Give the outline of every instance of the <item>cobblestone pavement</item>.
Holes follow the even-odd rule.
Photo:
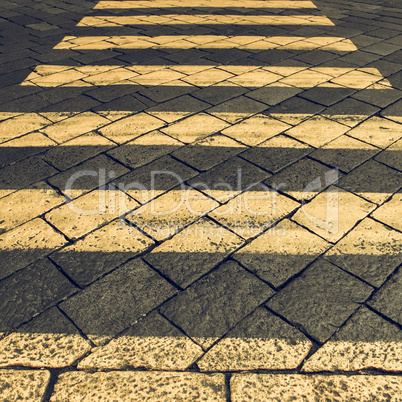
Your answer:
[[[125,401],[402,401],[402,272],[401,267],[402,217],[402,1],[370,1],[176,0],[92,1],[76,0],[2,0],[0,4],[0,211],[0,400]]]

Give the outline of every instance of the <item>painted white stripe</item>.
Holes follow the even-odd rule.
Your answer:
[[[195,25],[199,24],[206,25],[303,25],[335,26],[331,20],[324,16],[299,15],[297,16],[275,16],[219,15],[188,15],[172,14],[170,15],[120,16],[97,16],[85,17],[76,25],[80,27],[86,26],[97,27],[111,27],[135,25]]]
[[[224,49],[241,48],[265,50],[280,48],[299,50],[312,50],[324,47],[329,50],[336,51],[354,51],[358,50],[351,40],[340,37],[287,37],[275,36],[271,37],[257,36],[245,36],[203,35],[202,37],[190,35],[167,35],[163,36],[87,36],[83,37],[71,36],[64,37],[62,41],[57,44],[54,49],[94,50],[107,49],[134,49],[157,48],[161,49],[178,48],[182,49],[201,48],[217,48]]]
[[[156,4],[154,0],[148,1],[101,1],[93,8],[98,9],[129,9],[150,8],[154,8],[187,7],[195,8],[204,7],[216,7],[217,5],[222,8],[228,7],[241,8],[285,8],[289,9],[312,8],[317,8],[311,1],[266,1],[244,0],[240,2],[237,0],[225,0],[219,1],[219,5],[215,0],[204,0],[188,2],[178,0],[166,1],[158,1]]]

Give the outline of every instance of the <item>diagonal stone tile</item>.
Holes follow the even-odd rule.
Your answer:
[[[9,370],[0,370],[0,387],[2,390],[3,397],[7,400],[28,400],[34,398],[38,400],[42,399],[45,395],[46,390],[49,383],[51,375],[49,371],[15,370],[7,369]]]
[[[162,306],[161,313],[183,330],[188,335],[205,349],[210,347],[213,343],[235,326],[238,322],[250,313],[274,293],[271,288],[246,271],[233,261],[222,264],[219,268],[197,282],[169,302]]]
[[[342,188],[358,195],[372,202],[379,204],[381,204],[385,201],[394,193],[400,189],[402,185],[402,173],[388,167],[373,160],[369,160],[348,174],[341,178],[338,185]]]
[[[339,331],[314,354],[307,360],[302,369],[303,372],[331,371],[343,370],[341,371],[354,371],[374,368],[385,371],[398,372],[402,370],[402,363],[399,357],[402,352],[402,334],[398,327],[385,320],[365,307],[361,307],[347,322]]]
[[[183,185],[173,189],[148,203],[138,208],[126,216],[127,220],[143,231],[159,241],[163,241],[177,233],[206,214],[219,205],[216,201],[193,189]]]
[[[182,147],[183,143],[173,138],[158,131],[154,131],[139,137],[123,145],[108,152],[108,154],[130,168],[136,168],[153,161],[164,155],[168,154]]]
[[[297,274],[328,249],[331,246],[324,240],[289,220],[284,220],[258,237],[235,253],[232,257],[242,264],[250,271],[276,288],[280,287],[291,278]]]
[[[0,320],[0,332],[6,332],[20,325],[60,301],[74,293],[78,289],[71,284],[57,269],[49,260],[44,259],[37,262],[7,278],[0,282],[0,305],[2,313]]]
[[[320,116],[316,116],[309,119],[288,130],[286,134],[298,140],[315,147],[319,147],[338,137],[348,131],[348,127]]]
[[[401,209],[402,193],[398,193],[394,194],[392,198],[377,209],[371,216],[376,219],[397,230],[402,231],[402,224],[400,218],[401,213]]]
[[[314,150],[313,148],[283,135],[279,135],[265,141],[260,144],[256,147],[251,148],[241,154],[241,157],[253,163],[262,168],[274,173],[280,170],[294,162],[302,158]]]
[[[254,90],[247,93],[247,96],[256,100],[264,103],[270,106],[276,105],[288,99],[293,97],[303,91],[303,90],[284,83],[282,81],[276,82]]]
[[[378,311],[382,314],[390,318],[401,325],[402,321],[402,314],[400,309],[402,294],[401,290],[402,276],[402,270],[398,269],[400,270],[390,278],[380,290],[376,292],[374,297],[367,303],[372,307]]]
[[[244,240],[220,226],[205,218],[201,218],[200,220],[194,223],[172,238],[154,249],[143,258],[165,276],[169,278],[180,287],[185,288],[207,273],[243,244]]]
[[[402,234],[387,227],[367,217],[324,255],[324,258],[345,270],[364,280],[375,287],[379,287],[386,281],[388,277],[397,267],[400,262],[400,255],[402,240]]]
[[[401,138],[402,138],[402,125],[384,118],[373,116],[348,132],[349,135],[360,140],[381,148],[385,148]]]
[[[206,171],[223,162],[233,156],[245,150],[245,146],[228,137],[218,134],[204,139],[177,150],[172,153],[172,156],[197,169],[202,171]]]
[[[300,276],[278,293],[268,302],[267,306],[297,326],[301,326],[309,334],[320,342],[325,342],[354,312],[372,293],[373,288],[354,278],[328,262],[319,260],[314,263]]]
[[[349,172],[379,152],[379,149],[362,141],[357,140],[347,135],[341,135],[341,136],[322,146],[310,154],[310,156],[326,164],[345,172]]]
[[[375,157],[375,161],[376,160],[400,171],[402,171],[402,161],[400,155],[401,155],[402,147],[402,140],[399,140],[387,148],[382,152]]]
[[[103,227],[94,231],[75,243],[64,248],[56,253],[52,254],[51,259],[71,278],[80,286],[85,286],[92,282],[121,264],[143,252],[155,243],[132,226],[126,224],[123,220],[115,220]]]
[[[224,374],[204,374],[192,372],[140,372],[111,372],[89,373],[77,371],[61,374],[55,386],[54,392],[51,397],[51,402],[60,402],[71,399],[75,395],[81,395],[86,399],[93,397],[99,399],[107,395],[114,399],[130,401],[141,400],[157,401],[162,399],[173,400],[179,400],[185,394],[188,399],[198,399],[217,402],[222,402],[226,401],[225,382]]]
[[[141,135],[159,128],[165,125],[165,122],[153,116],[151,116],[145,113],[138,113],[116,121],[99,130],[100,133],[109,139],[120,144],[127,142]]]
[[[144,314],[146,314],[171,297],[175,294],[175,289],[145,264],[141,259],[137,258],[126,263],[126,264],[67,300],[60,304],[61,308],[73,321],[95,344],[100,345],[132,324]]]
[[[261,114],[258,114],[254,116],[246,119],[223,130],[222,133],[244,144],[251,146],[257,145],[283,132],[290,127],[290,126],[282,122]]]
[[[306,227],[330,242],[335,242],[342,238],[346,233],[354,227],[356,223],[365,217],[375,208],[375,204],[370,203],[351,193],[341,189],[335,186],[331,186],[325,191],[316,196],[312,201],[304,205],[300,208],[292,218],[298,223]]]
[[[220,341],[211,348],[197,363],[202,371],[229,371],[271,369],[293,369],[298,367],[306,356],[313,344],[300,332],[262,307],[258,309],[243,320]]]
[[[126,330],[120,335],[108,344],[99,348],[81,361],[77,366],[81,369],[123,369],[128,366],[136,368],[146,368],[154,370],[185,370],[199,358],[203,353],[201,347],[196,344],[158,313],[153,312],[148,315]]]
[[[41,219],[38,218],[24,224],[0,236],[0,251],[2,263],[0,278],[4,278],[21,269],[33,262],[49,254],[54,250],[68,243],[62,235],[58,233],[49,225]]]
[[[68,367],[91,350],[91,345],[82,337],[72,323],[63,316],[57,308],[53,307],[32,320],[1,340],[0,341],[0,349],[1,353],[0,362],[0,367],[15,366],[34,367],[41,368],[45,367],[54,368]],[[48,347],[50,342],[53,347]]]

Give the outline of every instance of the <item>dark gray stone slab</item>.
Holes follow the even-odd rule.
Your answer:
[[[311,266],[298,278],[292,282],[268,302],[267,306],[298,326],[302,326],[310,335],[321,342],[326,341],[348,318],[370,295],[373,289],[326,261],[320,259]]]

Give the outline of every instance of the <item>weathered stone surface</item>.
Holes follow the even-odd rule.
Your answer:
[[[242,143],[250,146],[254,146],[274,136],[283,132],[291,127],[290,125],[274,119],[262,114],[258,114],[250,118],[244,120],[223,130],[222,133]]]
[[[275,287],[279,287],[292,277],[304,269],[310,263],[325,251],[330,245],[324,240],[289,220],[284,220],[255,239],[250,243],[235,253],[233,257],[260,278],[270,283]]]
[[[139,205],[136,201],[119,190],[112,189],[110,190],[95,190],[61,206],[50,211],[45,217],[49,222],[60,230],[64,234],[70,238],[78,238],[107,223],[135,208]]]
[[[60,191],[71,199],[76,198],[115,179],[124,174],[129,172],[129,169],[116,162],[104,155],[100,155],[96,157],[54,176],[49,180],[50,184],[60,189]]]
[[[95,349],[91,354],[79,363],[78,369],[124,369],[125,367],[144,368],[155,370],[185,370],[204,353],[201,348],[158,313],[153,312],[139,321],[108,344]]]
[[[338,370],[347,371],[354,371],[373,368],[381,370],[398,372],[402,371],[402,361],[400,357],[402,354],[402,334],[398,327],[385,320],[365,307],[362,307],[358,312],[354,314],[340,330],[315,353],[307,360],[302,369],[304,372],[325,371],[334,371]]]
[[[226,401],[225,390],[225,379],[223,374],[212,374],[208,375],[199,373],[153,372],[138,372],[117,372],[101,373],[69,372],[60,376],[50,400],[54,402],[70,400],[78,396],[83,400],[95,399],[99,400],[152,401],[171,400],[201,400],[222,402]]]
[[[377,209],[372,215],[372,217],[402,232],[402,220],[400,219],[402,211],[401,206],[402,196],[402,192],[397,192],[399,193],[394,194],[392,198]]]
[[[154,249],[150,253],[145,256],[146,261],[163,274],[168,277],[180,287],[185,288],[205,274],[243,244],[244,240],[222,227],[205,218],[202,218],[185,229],[181,232]]]
[[[343,269],[348,271],[376,287],[380,287],[400,263],[400,257],[402,249],[402,234],[383,225],[367,217],[325,254],[324,258]]]
[[[18,370],[0,370],[0,391],[4,401],[14,401],[18,400],[27,401],[41,401],[44,395],[50,379],[50,372],[46,371]]]
[[[174,152],[172,155],[177,158],[195,168],[202,171],[208,170],[222,162],[239,153],[246,149],[245,146],[227,137],[220,135],[215,135],[186,146]]]
[[[182,147],[184,144],[173,138],[158,131],[154,131],[145,135],[135,139],[123,145],[108,152],[108,154],[130,168],[136,168],[146,164],[166,154],[168,154]]]
[[[0,236],[0,253],[2,264],[0,272],[0,278],[3,278],[39,259],[49,254],[54,250],[62,246],[68,242],[62,235],[58,233],[49,225],[42,220],[38,218],[24,224]]]
[[[285,136],[279,135],[264,142],[248,150],[240,155],[249,161],[273,173],[302,158],[313,150],[313,148]]]
[[[271,288],[246,271],[233,261],[229,261],[188,288],[172,300],[162,306],[161,312],[204,348],[208,348],[218,339],[231,329],[242,319],[275,293]]]
[[[0,142],[8,140],[19,137],[27,133],[38,130],[47,125],[51,124],[51,122],[39,114],[35,113],[25,113],[6,120],[1,121],[0,126]]]
[[[402,163],[400,155],[401,155],[402,149],[402,140],[399,140],[390,146],[374,158],[378,161],[384,163],[389,166],[399,170],[402,171]]]
[[[0,367],[14,366],[59,368],[66,367],[70,365],[90,351],[91,347],[87,341],[83,339],[76,328],[54,307],[35,318],[27,324],[21,327],[0,341]]]
[[[166,155],[144,166],[140,167],[118,179],[117,186],[131,197],[135,199],[140,203],[143,204],[159,196],[194,176],[198,173],[195,170],[174,159],[170,156]]]
[[[345,172],[349,172],[362,163],[369,159],[379,151],[379,149],[362,141],[353,138],[346,135],[341,135],[341,136],[319,148],[310,155],[311,157],[319,160],[326,164]]]
[[[306,227],[329,241],[334,242],[343,237],[348,231],[354,227],[357,222],[365,217],[375,208],[375,204],[363,200],[359,197],[336,186],[331,186],[325,191],[316,196],[310,203],[306,204],[296,212],[293,218],[296,222]]]
[[[262,186],[256,186],[232,199],[227,203],[212,211],[209,215],[211,217],[232,230],[237,234],[246,239],[254,237],[266,230],[274,223],[298,208],[300,204],[287,197],[282,195],[263,184]]]
[[[12,329],[31,319],[35,315],[45,310],[73,293],[77,290],[57,269],[49,260],[41,260],[7,278],[0,283],[0,311],[2,311],[0,318],[0,332],[4,332]]]
[[[188,187],[182,186],[173,189],[152,201],[138,208],[134,211],[127,215],[127,219],[135,225],[159,241],[165,240],[206,214],[219,205],[217,202],[201,193]]]
[[[330,401],[335,400],[341,402],[384,401],[397,402],[402,389],[402,377],[398,376],[380,376],[358,375],[351,376],[339,375],[327,376],[317,375],[311,376],[292,374],[235,374],[231,380],[231,393],[233,402],[262,400],[268,402],[297,400],[301,398],[306,401],[326,400]]]
[[[378,311],[395,321],[402,325],[402,311],[400,307],[402,302],[402,271],[400,268],[399,272],[393,275],[386,283],[374,296],[369,302],[370,305]]]
[[[229,371],[271,369],[294,369],[298,367],[306,356],[312,344],[303,334],[282,320],[263,308],[258,308],[255,312],[243,320],[220,341],[209,350],[197,363],[202,371]]]
[[[274,175],[263,182],[276,189],[279,189],[299,201],[308,200],[312,198],[329,186],[336,183],[341,173],[332,170],[326,166],[319,163],[308,158],[305,158],[297,162],[286,168],[279,173]]]
[[[175,289],[162,278],[148,267],[141,259],[137,258],[128,262],[118,269],[85,289],[61,304],[62,309],[87,336],[97,344],[117,334],[135,322],[142,315],[147,313],[175,294]]]
[[[202,173],[188,181],[189,184],[222,203],[227,201],[256,184],[261,182],[265,178],[270,176],[270,174],[240,158],[236,156],[207,171]]]
[[[99,229],[89,234],[84,238],[51,255],[51,259],[55,262],[80,286],[85,286],[104,274],[128,260],[143,252],[155,243],[135,228],[131,226],[119,219],[114,221]]]
[[[369,143],[373,145],[384,149],[402,137],[402,125],[391,121],[387,119],[379,117],[371,117],[365,121],[357,127],[349,131],[347,134],[358,139]]]
[[[402,173],[381,164],[373,160],[369,160],[339,180],[339,187],[358,195],[372,202],[379,204],[383,203],[386,200],[394,193],[400,189],[402,185]]]
[[[301,326],[312,336],[320,342],[326,341],[347,319],[370,295],[374,289],[360,281],[324,260],[317,260],[299,277],[293,281],[277,294],[266,305],[293,323]]]

